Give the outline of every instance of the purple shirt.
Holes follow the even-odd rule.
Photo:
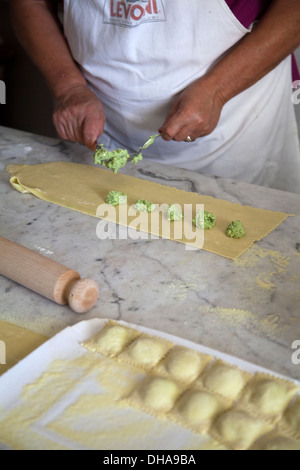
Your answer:
[[[229,7],[240,22],[247,28],[256,20],[260,18],[270,4],[272,0],[225,0]],[[292,57],[292,74],[293,80],[300,80],[300,75],[298,67],[296,61],[294,54]]]
[[[239,21],[247,28],[256,20],[260,18],[270,4],[272,0],[226,0],[227,4]]]

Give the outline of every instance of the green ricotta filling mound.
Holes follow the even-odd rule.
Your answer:
[[[142,212],[152,212],[155,208],[155,204],[152,203],[148,201],[139,199],[141,200],[139,200],[137,201],[134,206],[135,206],[136,210]]]
[[[210,229],[215,226],[215,222],[216,218],[214,214],[210,212],[206,211],[200,211],[193,220],[193,223],[197,228],[202,229],[204,228],[204,230]]]
[[[171,204],[168,209],[166,213],[167,216],[169,221],[178,221],[183,219],[183,216],[181,208],[180,208],[175,204]]]
[[[117,173],[119,169],[125,166],[128,161],[131,157],[126,149],[117,149],[112,151],[106,150],[102,144],[100,144],[100,148],[95,151],[94,158],[95,164],[98,164],[110,169]],[[132,162],[136,164],[143,159],[142,150],[150,146],[154,141],[156,137],[160,136],[160,134],[156,134],[151,136],[150,136],[148,140],[139,148],[139,152],[132,158]]]
[[[241,221],[237,220],[234,221],[230,223],[226,230],[226,235],[231,238],[241,238],[245,236],[246,235],[246,231]]]
[[[127,200],[127,195],[122,193],[118,191],[110,191],[107,196],[106,199],[106,203],[112,205],[126,204]]]
[[[111,169],[116,173],[117,173],[119,169],[125,166],[130,156],[126,149],[117,149],[113,151],[109,151],[104,148],[102,143],[100,149],[96,150],[94,156],[95,164],[99,164]]]

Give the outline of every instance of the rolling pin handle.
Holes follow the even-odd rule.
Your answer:
[[[99,290],[96,282],[90,279],[80,279],[74,281],[69,287],[66,294],[67,301],[71,309],[77,313],[84,313],[90,310],[95,304],[97,302]]]
[[[61,305],[68,304],[76,313],[85,313],[95,305],[98,297],[98,286],[94,281],[87,279],[80,279],[79,273],[75,271],[25,247],[0,236],[0,274]]]

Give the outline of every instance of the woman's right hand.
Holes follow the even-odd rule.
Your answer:
[[[78,84],[72,86],[67,89],[57,98],[56,105],[53,116],[53,122],[61,138],[68,140],[85,144],[90,150],[95,151],[98,137],[103,133],[105,121],[105,114],[102,104],[95,94],[85,85]]]

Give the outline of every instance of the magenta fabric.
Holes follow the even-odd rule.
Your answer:
[[[292,59],[292,73],[293,81],[300,80],[300,74],[298,64],[297,64],[295,56],[293,54]]]
[[[227,4],[239,21],[247,28],[264,13],[267,7],[268,7],[272,0],[226,0]]]
[[[260,18],[266,10],[272,1],[273,0],[225,0],[229,7],[240,22],[247,28],[256,20]],[[300,80],[300,74],[298,66],[294,54],[292,57],[292,76],[293,80]]]

